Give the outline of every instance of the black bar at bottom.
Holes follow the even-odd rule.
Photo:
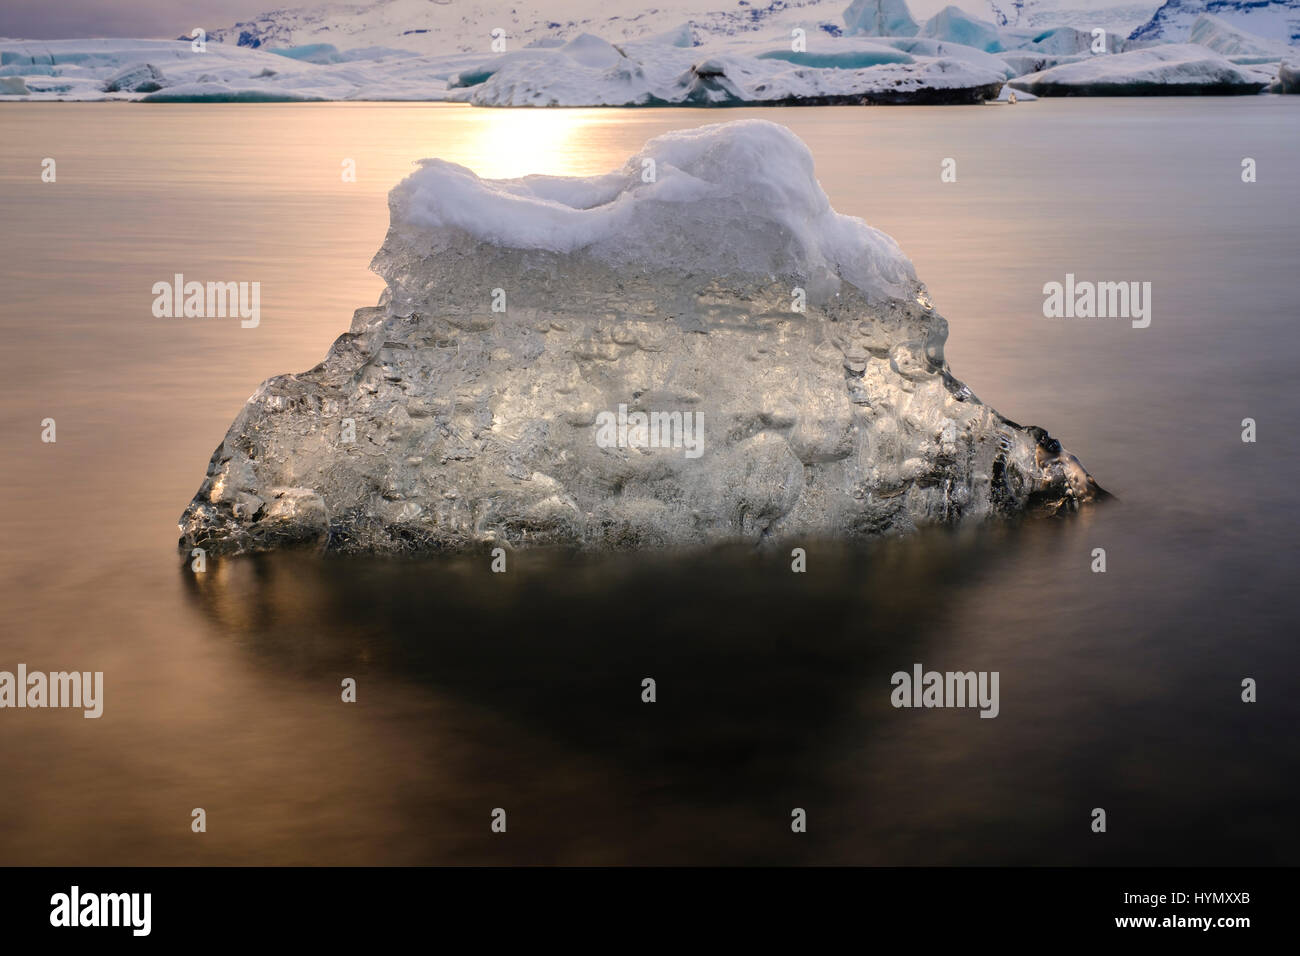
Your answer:
[[[749,935],[774,943],[776,936],[822,938],[828,930],[844,929],[862,941],[902,936],[924,941],[1083,938],[1187,941],[1195,937],[1230,944],[1262,930],[1272,938],[1289,927],[1293,869],[1001,869],[855,868],[759,869],[227,868],[28,868],[1,870],[0,914],[6,941],[32,937],[94,946],[101,942],[241,942],[284,939],[296,945],[427,937],[456,929],[470,943],[512,936],[577,940],[625,931],[631,938],[715,930],[734,940]],[[84,926],[93,921],[120,925]]]

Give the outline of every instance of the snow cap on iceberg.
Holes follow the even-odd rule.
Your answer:
[[[465,167],[438,159],[423,160],[421,168],[395,187],[390,196],[392,229],[376,266],[393,280],[383,265],[399,247],[416,256],[438,255],[466,241],[497,248],[586,257],[611,268],[767,280],[781,275],[801,281],[810,296],[834,295],[846,281],[870,300],[913,297],[917,284],[914,268],[893,239],[859,219],[835,213],[815,176],[812,155],[803,142],[785,127],[763,120],[746,120],[669,133],[651,140],[618,171],[591,177],[533,176],[501,180],[483,179]]]

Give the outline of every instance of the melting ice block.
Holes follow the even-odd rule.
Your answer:
[[[876,535],[1034,510],[1055,514],[1104,494],[1075,459],[1044,431],[1006,420],[951,375],[942,351],[948,330],[895,241],[860,220],[835,213],[815,177],[811,153],[791,131],[769,122],[748,119],[654,138],[619,171],[588,178],[537,176],[493,182],[451,163],[430,159],[391,192],[391,229],[372,265],[389,283],[378,307],[361,309],[317,368],[265,381],[245,406],[211,459],[205,480],[180,521],[182,547],[237,553],[294,544],[344,551],[415,552],[499,544],[634,548]]]

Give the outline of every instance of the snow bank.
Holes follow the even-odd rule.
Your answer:
[[[484,180],[465,167],[441,160],[429,160],[393,190],[390,199],[393,237],[420,256],[435,254],[464,236],[492,246],[566,254],[580,252],[610,266],[734,276],[764,277],[792,273],[808,277],[809,283],[838,286],[838,275],[872,300],[913,297],[916,283],[914,270],[893,239],[860,220],[835,213],[814,174],[812,154],[800,139],[784,127],[758,119],[669,133],[652,140],[619,171],[589,178],[537,176],[508,180]]]
[[[1241,67],[1199,45],[1177,44],[1154,47],[1112,55],[1099,55],[1020,77],[1010,82],[1014,88],[1048,96],[1091,95],[1216,95],[1257,93],[1267,85],[1268,79],[1256,71]]]
[[[279,50],[257,49],[209,43],[205,52],[194,52],[189,41],[134,40],[0,41],[1,94],[39,99],[144,99],[148,101],[455,100],[482,106],[581,106],[702,105],[891,102],[977,102],[997,94],[996,81],[1009,75],[1002,61],[961,45],[906,40],[907,50],[882,41],[814,36],[806,53],[795,53],[770,41],[734,40],[697,47],[686,28],[673,35],[614,45],[595,35],[581,34],[564,43],[540,45],[498,55],[483,52],[414,57],[385,47],[343,52],[325,44]]]

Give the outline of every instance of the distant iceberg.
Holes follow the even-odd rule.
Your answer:
[[[233,553],[297,546],[344,552],[401,553],[556,544],[593,549],[632,549],[870,537],[1025,513],[1057,514],[1105,496],[1078,461],[1043,429],[1009,422],[952,375],[943,354],[948,328],[894,240],[860,220],[836,213],[818,183],[809,149],[784,126],[748,120],[670,133],[650,141],[621,168],[605,175],[487,180],[456,164],[432,159],[391,191],[391,227],[373,266],[388,282],[378,307],[360,309],[317,368],[263,382],[233,422],[180,522],[181,548]]]
[[[687,105],[703,106],[862,103],[968,103],[996,97],[1006,66],[998,61],[980,62],[954,47],[948,56],[905,52],[885,42],[853,38],[821,38],[811,52],[763,44],[729,44],[716,48],[682,48],[650,43],[627,42],[617,47],[595,37],[581,36],[559,48],[518,50],[454,78],[451,97],[482,106],[642,106]]]
[[[480,106],[699,106],[870,103],[972,103],[996,96],[1007,64],[955,43],[909,51],[878,41],[823,36],[805,53],[772,42],[734,41],[699,47],[681,44],[682,34],[615,45],[593,35],[581,34],[566,42],[533,46],[501,54],[485,52],[420,57],[383,47],[341,52],[326,44],[271,51],[213,43],[196,53],[188,41],[123,40],[0,41],[1,74],[9,79],[0,94],[42,99],[142,99],[148,101],[262,102],[314,100],[413,100],[466,102]]]
[[[996,52],[1003,49],[1002,38],[995,24],[975,18],[958,7],[950,5],[944,8],[924,24],[919,32],[921,36],[953,42],[988,52]]]
[[[847,34],[865,36],[909,37],[917,35],[919,25],[912,17],[905,0],[854,0],[843,13]]]
[[[1119,32],[1106,31],[1104,53],[1091,29],[1066,25],[1032,28],[994,24],[949,5],[917,29],[904,0],[856,0],[844,12],[845,28],[804,16],[815,5],[762,8],[754,22],[725,13],[682,21],[677,7],[629,25],[614,17],[625,37],[614,41],[557,21],[523,31],[509,42],[439,53],[414,52],[435,45],[426,28],[396,31],[399,22],[367,26],[350,7],[322,20],[322,11],[283,11],[270,17],[276,28],[238,36],[239,42],[115,39],[32,41],[0,39],[0,97],[34,100],[143,100],[148,102],[447,101],[486,107],[691,107],[980,103],[998,97],[1003,81],[1017,77],[1048,95],[1169,95],[1248,92],[1279,77],[1278,64],[1292,56],[1285,43],[1248,32],[1240,24],[1270,24],[1251,2],[1229,20],[1222,0],[1183,0],[1178,23],[1200,9],[1225,11],[1225,16],[1196,14],[1189,29],[1191,45],[1125,41]],[[1299,0],[1259,0],[1286,20]],[[362,44],[349,48],[318,39],[325,35]],[[407,7],[381,2],[384,11],[406,17]],[[1052,4],[1035,4],[1034,15],[1046,15]]]
[[[1272,75],[1235,64],[1202,46],[1191,44],[1173,44],[1153,47],[1111,55],[1101,55],[1067,63],[1011,80],[1011,87],[1043,96],[1229,95],[1258,93],[1267,86]]]

